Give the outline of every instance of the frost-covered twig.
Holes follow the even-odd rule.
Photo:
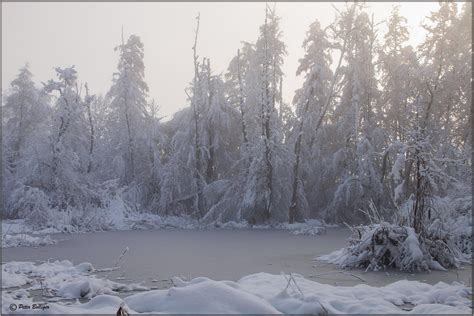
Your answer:
[[[126,246],[119,257],[118,258],[115,263],[113,267],[107,274],[105,277],[106,279],[110,274],[111,272],[117,269],[119,263],[127,252],[129,251],[129,247],[127,246]]]
[[[287,281],[288,282],[286,287],[285,289],[286,291],[291,284],[291,280],[294,283],[297,289],[304,299],[304,294],[300,287],[298,285],[294,277],[291,273],[287,276],[286,274],[282,273],[285,278]]]
[[[332,272],[320,273],[322,274],[312,275],[308,277],[311,278],[315,278],[317,277],[326,275],[331,274],[337,273],[346,275],[351,276],[358,279],[363,282],[367,282],[366,280],[354,274],[342,271],[330,271]]]

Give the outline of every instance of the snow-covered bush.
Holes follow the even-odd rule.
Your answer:
[[[17,214],[18,217],[27,219],[32,226],[37,228],[46,226],[52,219],[49,215],[50,205],[50,200],[46,193],[38,188],[26,186],[21,186],[12,192],[9,198],[10,203],[7,207],[12,213]]]
[[[318,259],[332,263],[344,268],[362,268],[375,271],[390,268],[411,272],[418,271],[441,270],[457,267],[460,262],[466,261],[465,257],[460,253],[452,236],[447,233],[439,234],[439,222],[433,222],[431,235],[419,236],[412,227],[394,225],[384,222],[377,224],[351,227],[353,236],[349,239],[349,246],[328,255],[321,256]]]
[[[345,268],[365,268],[375,270],[389,266],[397,267],[404,270],[408,270],[421,267],[426,268],[426,263],[423,262],[423,256],[416,241],[416,236],[413,240],[413,230],[408,230],[402,228],[398,229],[394,227],[376,225],[378,226],[368,226],[354,227],[352,232],[356,235],[349,241],[350,246],[336,253],[320,257],[321,260],[326,260]],[[409,266],[404,266],[407,262],[406,258],[410,258]]]

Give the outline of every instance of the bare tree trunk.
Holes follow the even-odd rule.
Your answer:
[[[415,203],[413,209],[413,226],[416,233],[420,233],[422,229],[422,220],[424,209],[424,202],[422,186],[422,179],[420,171],[421,165],[421,160],[419,156],[420,154],[418,148],[415,152],[415,157],[417,157],[416,164],[416,184],[415,199]]]
[[[284,110],[283,97],[283,90],[282,92],[283,86],[283,77],[280,78],[279,86],[279,90],[280,96],[279,95],[280,101],[280,119],[282,122],[283,124],[283,114]]]
[[[423,142],[426,129],[434,99],[434,92],[437,88],[437,82],[432,90],[428,85],[428,90],[430,97],[425,114],[423,122],[421,124],[421,128],[419,132],[416,136],[416,146],[414,155],[415,155],[416,166],[415,177],[416,182],[415,201],[413,208],[413,227],[416,233],[420,234],[423,233],[423,222],[427,212],[426,201],[430,196],[429,184],[425,182],[427,181],[420,171],[426,169],[426,163],[423,157],[422,149],[419,144]],[[440,69],[437,77],[439,80]]]
[[[387,167],[387,163],[389,151],[387,150],[386,150],[383,156],[382,161],[381,178],[380,182],[383,184],[385,177]]]
[[[21,148],[23,143],[24,133],[23,127],[24,115],[24,102],[20,102],[20,106],[19,125],[17,142],[15,142],[13,152],[13,156],[11,160],[12,172],[16,173],[17,169],[17,166],[18,162],[21,158]]]
[[[59,165],[59,158],[58,156],[60,151],[60,147],[59,145],[63,136],[64,136],[68,129],[70,122],[70,117],[68,114],[66,120],[62,115],[60,118],[61,122],[59,128],[58,135],[55,142],[52,145],[52,171],[54,179],[53,182],[53,191],[56,191],[60,189],[56,180],[59,179],[58,169]],[[69,112],[71,111],[69,103],[67,99],[64,95],[62,90],[58,89],[60,96],[64,100],[67,111]],[[58,206],[61,210],[66,210],[66,201],[62,200],[56,202],[61,203]]]
[[[201,167],[201,157],[199,145],[200,134],[199,131],[199,118],[200,114],[195,101],[192,99],[191,105],[193,110],[194,130],[195,131],[194,136],[195,167],[194,174],[196,189],[194,205],[196,213],[200,216],[204,216],[203,211],[201,196],[202,189],[200,169]],[[197,23],[195,34],[195,38],[193,48],[193,57],[195,72],[194,81],[193,79],[194,87],[193,85],[194,90],[193,99],[195,98],[196,87],[199,80],[199,69],[197,51],[197,43],[199,30],[200,20],[200,14],[196,17]]]
[[[208,183],[212,182],[216,180],[215,152],[213,143],[214,141],[214,136],[213,123],[209,118],[207,126],[208,134],[207,132],[208,138],[208,142],[209,146],[208,151],[209,156],[208,157],[206,172],[206,179]],[[207,80],[209,93],[207,99],[207,112],[209,113],[211,107],[211,103],[213,98],[213,90],[211,87],[212,82],[211,79],[211,72],[210,59],[207,59]]]
[[[128,137],[128,143],[129,155],[131,171],[131,178],[128,180],[133,181],[135,178],[135,174],[134,153],[134,148],[133,139],[131,131],[131,122],[129,114],[127,105],[124,106],[126,106],[125,111],[125,116],[127,129]]]
[[[317,123],[312,135],[310,143],[310,148],[312,148],[315,140],[315,137],[316,133],[319,129],[322,123],[328,108],[331,101],[334,96],[334,88],[338,78],[342,62],[347,48],[348,36],[350,32],[350,31],[346,33],[344,40],[342,49],[334,75],[333,79],[331,82],[330,89],[329,89],[325,104],[324,104],[322,113]]]
[[[264,84],[265,88],[264,95],[264,102],[262,102],[262,134],[264,142],[265,151],[264,152],[266,169],[265,172],[266,194],[264,216],[265,220],[269,220],[271,213],[271,207],[273,195],[272,188],[272,184],[273,168],[271,158],[270,137],[271,139],[270,126],[270,91],[268,73],[268,65],[269,61],[268,52],[268,35],[267,33],[268,9],[267,5],[264,29],[265,42],[264,47],[265,56],[264,61]]]
[[[130,175],[127,175],[127,179],[126,181],[130,182],[134,180],[135,180],[135,174],[134,151],[134,142],[132,134],[132,129],[131,125],[132,125],[130,117],[128,110],[128,99],[127,94],[125,94],[124,101],[124,114],[126,122],[128,141],[128,146],[130,165]],[[122,46],[123,48],[125,44],[124,39],[123,25],[121,31]]]
[[[244,143],[244,144],[247,148],[248,144],[248,140],[246,128],[245,117],[244,106],[243,85],[243,84],[240,61],[240,50],[239,48],[237,52],[238,66],[238,77],[240,94],[239,97],[239,106],[241,117],[242,132]]]
[[[86,102],[85,104],[87,109],[87,113],[90,132],[89,156],[89,160],[88,164],[87,173],[90,173],[92,169],[93,154],[94,144],[95,133],[94,128],[91,110],[91,103],[92,99],[89,95],[88,85],[86,84],[85,83],[86,95]]]
[[[291,204],[289,210],[289,223],[292,224],[296,219],[296,215],[298,204],[298,196],[299,168],[301,148],[302,135],[303,133],[304,119],[309,107],[310,100],[313,92],[313,88],[311,86],[311,91],[308,98],[301,116],[297,139],[294,149],[295,155],[295,161],[293,169],[294,176],[293,179],[292,195]]]

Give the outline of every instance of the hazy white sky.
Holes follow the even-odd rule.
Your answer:
[[[150,96],[160,104],[162,115],[170,115],[186,105],[185,88],[193,77],[192,48],[196,14],[200,11],[201,21],[198,48],[199,57],[209,57],[214,73],[225,73],[229,62],[243,41],[253,42],[257,39],[259,26],[263,23],[265,3],[179,3],[2,3],[2,90],[8,89],[10,83],[25,62],[29,62],[37,83],[56,77],[54,67],[75,65],[81,82],[87,82],[93,93],[106,93],[111,85],[112,74],[116,70],[118,55],[113,49],[121,42],[121,29],[123,25],[125,36],[137,33],[145,44],[145,77],[150,89]],[[275,5],[281,18],[281,28],[288,53],[285,61],[284,98],[290,102],[295,89],[300,87],[302,80],[295,77],[298,60],[305,54],[301,46],[309,25],[317,18],[324,27],[333,20],[334,10],[330,3],[292,3],[286,2]],[[429,12],[437,9],[438,4],[430,2],[416,3],[401,2],[401,12],[408,20],[414,43],[418,43],[423,36],[419,24]],[[377,21],[385,20],[395,3],[368,3]]]

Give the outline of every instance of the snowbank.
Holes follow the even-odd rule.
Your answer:
[[[2,248],[17,247],[36,247],[40,246],[53,245],[58,242],[54,240],[49,236],[32,236],[28,234],[21,234],[11,235],[7,234],[2,236]]]
[[[76,266],[75,267],[69,260],[47,262],[40,264],[36,264],[32,262],[15,262],[17,261],[2,264],[2,288],[8,288],[28,284],[32,284],[33,289],[38,288],[38,280],[41,279],[47,284],[52,287],[58,287],[58,284],[74,278],[94,270],[90,263],[82,263]]]
[[[144,313],[155,313],[178,314],[191,313],[195,312],[209,314],[213,313],[240,314],[278,314],[279,312],[267,301],[257,296],[242,290],[240,286],[234,282],[224,281],[215,281],[205,278],[197,278],[189,282],[184,282],[178,287],[171,288],[167,290],[157,290],[133,295],[124,299],[129,308],[137,312]]]
[[[232,221],[223,223],[217,222],[205,225],[199,225],[198,228],[205,229],[221,228],[222,229],[267,229],[286,230],[290,232],[295,235],[318,235],[325,234],[327,227],[336,227],[336,225],[329,225],[322,222],[318,220],[313,219],[309,219],[302,223],[295,223],[291,224],[287,223],[277,223],[261,225],[252,225],[245,222],[236,222]]]
[[[17,247],[36,247],[49,245],[53,245],[58,242],[49,236],[45,234],[50,233],[58,232],[58,230],[51,231],[34,229],[26,220],[22,219],[17,219],[15,220],[2,220],[2,248]]]
[[[274,229],[285,230],[297,235],[315,235],[324,234],[328,225],[323,222],[313,219],[309,219],[302,223],[274,223],[262,225],[252,225],[245,221],[237,222],[233,221],[221,222],[216,220],[211,222],[196,219],[189,216],[162,216],[148,212],[139,212],[136,208],[132,207],[122,198],[117,196],[108,198],[106,208],[86,208],[81,210],[69,208],[64,211],[49,209],[45,210],[43,216],[48,219],[41,225],[33,219],[19,219],[2,221],[2,233],[7,234],[24,234],[43,235],[57,233],[73,233],[118,230],[136,230],[169,228],[190,229]]]
[[[40,235],[56,233],[73,233],[115,230],[138,230],[172,228],[185,229],[200,229],[204,230],[221,229],[268,229],[285,230],[297,235],[315,235],[326,234],[326,227],[334,227],[314,219],[307,220],[303,223],[296,223],[292,224],[284,223],[277,223],[262,225],[252,225],[246,222],[236,222],[232,221],[223,223],[219,222],[204,223],[190,217],[162,216],[156,214],[133,212],[126,211],[123,205],[117,202],[116,204],[112,203],[111,208],[105,210],[101,210],[90,218],[87,216],[80,221],[80,224],[75,224],[77,220],[69,218],[66,212],[57,215],[52,214],[51,217],[56,219],[48,224],[50,226],[40,229],[36,229],[26,221],[22,219],[14,220],[7,220],[2,223],[3,232],[7,234],[15,234],[26,233],[36,235]],[[29,242],[20,243],[20,237],[18,237],[18,246],[37,246],[45,244],[51,244],[45,238],[41,239],[37,239],[33,242],[33,238],[28,238]],[[11,247],[16,245],[14,241],[15,237],[9,237],[12,241],[5,241],[5,247]]]
[[[267,300],[281,312],[286,314],[295,313],[329,313],[340,314],[347,313],[351,314],[358,313],[399,314],[406,312],[399,307],[405,304],[412,304],[416,306],[411,312],[415,313],[416,308],[422,306],[425,313],[433,314],[440,312],[439,305],[443,306],[443,313],[472,313],[472,306],[469,296],[473,290],[459,283],[447,284],[441,282],[435,285],[431,285],[415,281],[399,281],[383,287],[374,287],[363,284],[350,287],[336,286],[318,283],[304,278],[298,275],[293,275],[292,281],[285,275],[273,275],[265,273],[260,273],[242,278],[237,282],[243,289],[252,293],[260,295]]]
[[[460,283],[447,284],[441,282],[435,285],[431,285],[415,281],[399,281],[383,287],[374,287],[362,284],[351,287],[334,286],[315,282],[298,275],[275,275],[264,273],[259,273],[244,277],[237,282],[225,281],[216,281],[202,277],[186,282],[178,278],[174,278],[175,287],[162,290],[152,290],[128,296],[123,299],[106,294],[96,296],[86,303],[82,304],[78,302],[67,305],[61,302],[49,303],[45,313],[68,314],[96,314],[115,313],[121,305],[132,314],[143,313],[183,314],[187,313],[226,314],[275,314],[368,313],[386,314],[422,313],[431,314],[442,313],[457,314],[472,314],[472,304],[470,297],[472,290]],[[28,304],[31,300],[25,290],[15,290],[2,292],[2,313],[8,313],[9,304]],[[77,267],[61,262],[52,265],[63,266],[73,274]],[[105,279],[101,289],[105,293]],[[30,309],[31,313],[39,313]],[[11,263],[12,267],[19,264]]]
[[[34,233],[32,230],[31,226],[27,224],[25,219],[16,219],[14,220],[6,219],[1,221],[2,227],[2,234],[11,234],[30,233]]]
[[[326,230],[327,224],[326,224],[314,219],[310,219],[312,220],[307,220],[303,223],[283,224],[285,228],[283,228],[292,231],[292,234],[297,235],[317,235],[326,234]]]
[[[10,262],[2,265],[2,289],[6,289],[25,285],[29,285],[28,290],[42,290],[43,294],[48,297],[58,297],[66,299],[85,298],[92,298],[98,295],[107,294],[115,294],[119,292],[127,292],[148,290],[148,288],[139,284],[124,284],[104,279],[99,278],[92,274],[95,270],[92,264],[85,262],[75,266],[67,259],[62,261],[47,262],[40,264],[36,264],[32,262]]]

